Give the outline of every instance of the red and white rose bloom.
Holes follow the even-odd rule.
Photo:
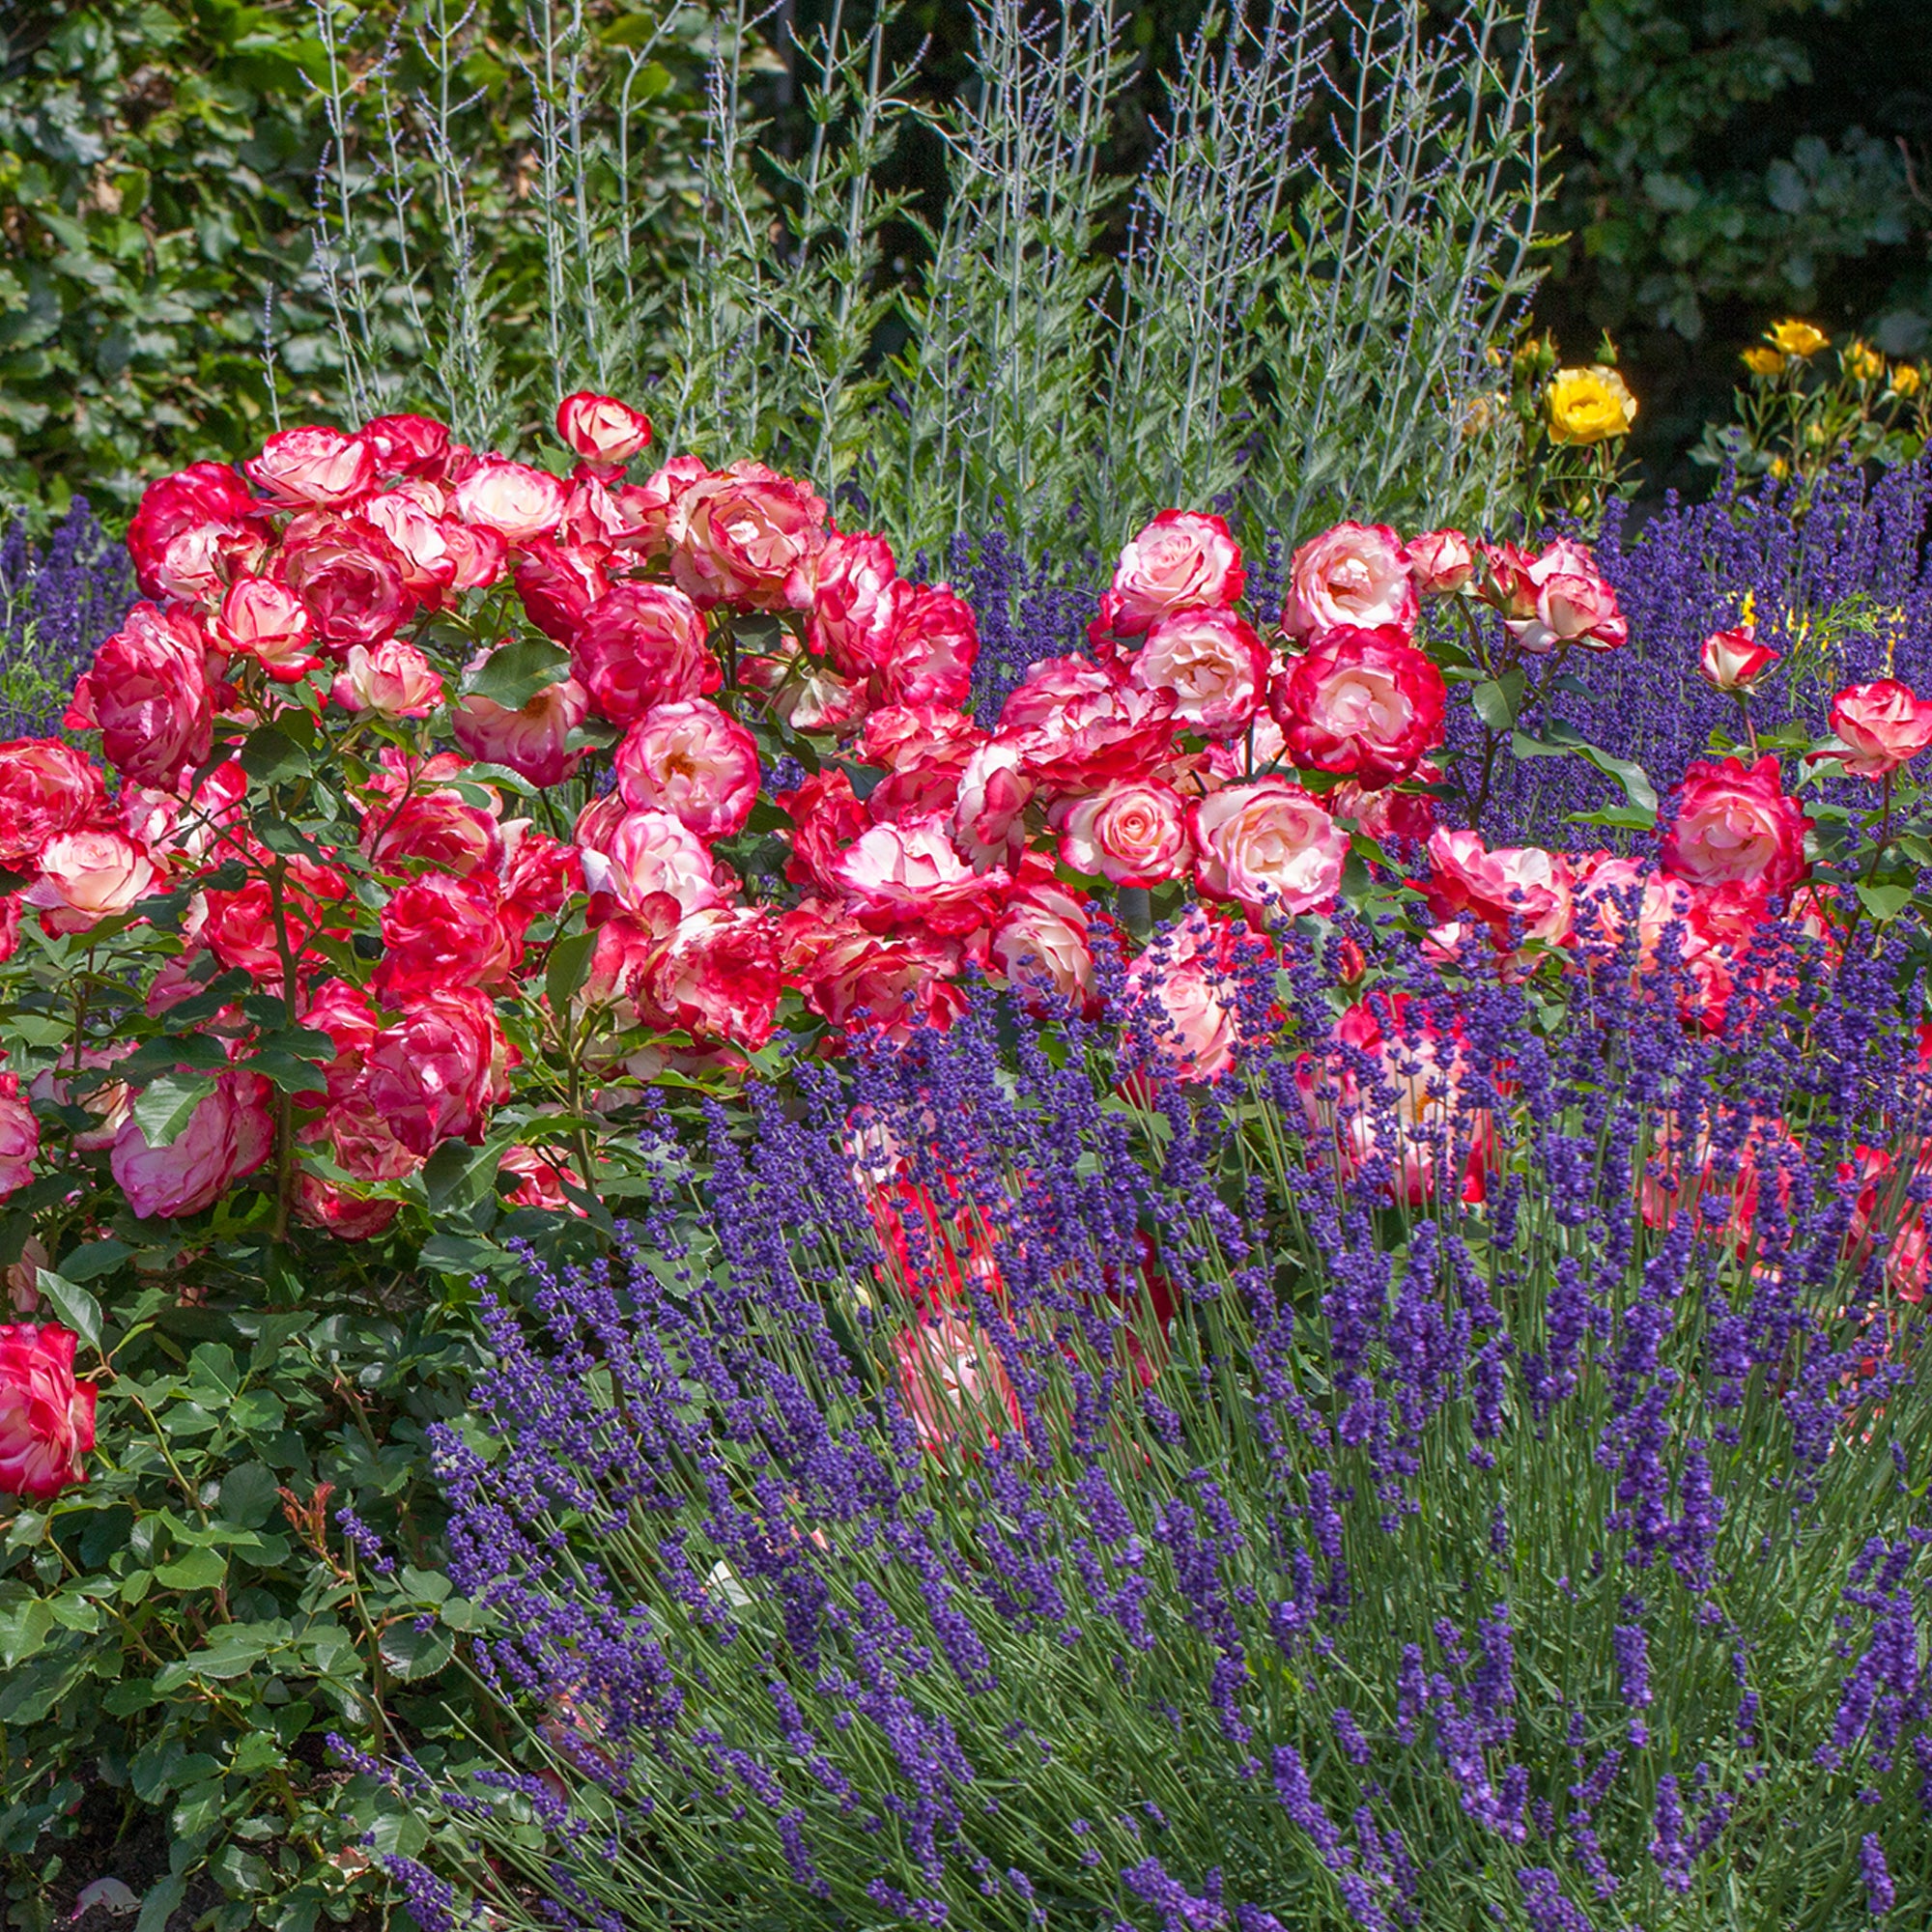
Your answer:
[[[1698,886],[1719,886],[1736,882],[1759,887],[1768,894],[1786,894],[1809,873],[1804,841],[1810,822],[1801,806],[1783,791],[1777,758],[1767,753],[1747,768],[1735,757],[1691,764],[1686,775],[1675,816],[1662,842],[1663,870]]]
[[[1845,749],[1813,753],[1812,758],[1838,759],[1846,772],[1874,780],[1887,778],[1932,745],[1932,702],[1920,698],[1905,684],[1889,678],[1849,687],[1835,695],[1830,713],[1831,727]]]
[[[1284,627],[1301,640],[1343,627],[1369,629],[1392,625],[1406,637],[1412,633],[1418,614],[1418,595],[1408,554],[1391,527],[1343,522],[1299,547],[1292,558]]]
[[[1409,776],[1427,753],[1442,742],[1446,689],[1439,669],[1394,626],[1369,631],[1347,626],[1319,637],[1304,655],[1292,660],[1270,694],[1270,706],[1282,729],[1287,756],[1302,768],[1352,777],[1365,785],[1388,784]]]
[[[1755,625],[1746,621],[1731,629],[1716,632],[1706,638],[1700,649],[1699,671],[1704,680],[1719,692],[1748,695],[1767,671],[1778,661],[1778,654],[1757,641]]]
[[[1586,547],[1566,538],[1557,540],[1537,556],[1520,565],[1514,586],[1519,604],[1526,593],[1535,600],[1528,615],[1508,614],[1507,621],[1521,649],[1540,656],[1570,642],[1597,651],[1619,649],[1628,639],[1628,624],[1622,615],[1613,590],[1598,570]]]
[[[1249,624],[1229,610],[1181,611],[1155,619],[1131,660],[1130,680],[1144,690],[1166,694],[1172,701],[1172,715],[1179,724],[1213,739],[1229,739],[1243,731],[1262,705],[1266,693],[1270,665],[1267,651]]]
[[[1240,601],[1246,584],[1240,550],[1222,517],[1170,508],[1158,515],[1123,546],[1096,625],[1112,636],[1127,639],[1141,637],[1162,619],[1189,610],[1231,611]]]
[[[1339,893],[1350,839],[1319,799],[1302,787],[1283,779],[1270,778],[1223,787],[1193,803],[1188,826],[1196,853],[1195,882],[1208,898],[1238,903],[1258,921],[1277,913],[1296,916],[1327,908]]]
[[[1124,781],[1095,793],[1063,802],[1053,812],[1063,863],[1076,870],[1107,879],[1115,885],[1148,889],[1185,876],[1191,862],[1186,802],[1173,785],[1159,779]]]
[[[746,727],[704,698],[687,698],[655,705],[633,724],[616,750],[615,770],[619,794],[633,810],[657,807],[673,812],[695,835],[707,841],[738,833],[747,823],[759,791],[760,771],[755,739]]]
[[[0,1495],[29,1502],[44,1502],[85,1480],[83,1458],[95,1447],[97,1388],[93,1381],[77,1380],[72,1371],[78,1336],[59,1324],[0,1323]]]

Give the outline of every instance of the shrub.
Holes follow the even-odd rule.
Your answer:
[[[530,1271],[528,1314],[490,1304],[491,1367],[437,1452],[477,1666],[519,1723],[497,1765],[460,1781],[392,1767],[400,1795],[441,1811],[434,1877],[399,1867],[425,1925],[492,1924],[887,1923],[1242,1926],[1859,1925],[1924,1909],[1930,1864],[1922,1347],[1925,1060],[1880,964],[1820,981],[1814,946],[1792,929],[1764,934],[1761,961],[1790,991],[1718,1042],[1671,1024],[1681,965],[1634,976],[1635,950],[1564,999],[1361,960],[1338,980],[1334,932],[1232,964],[1230,999],[1268,1023],[1220,1083],[1177,1086],[1081,1025],[974,1015],[813,1088],[808,1114],[760,1099],[748,1126],[718,1113],[701,1164],[663,1144],[656,1186],[613,1268]]]

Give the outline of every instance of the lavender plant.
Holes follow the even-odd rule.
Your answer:
[[[690,1924],[1458,1928],[1833,1928],[1919,1921],[1932,1900],[1930,1422],[1921,1390],[1925,1084],[1885,958],[1847,967],[1824,1000],[1802,933],[1776,933],[1720,1039],[1676,1027],[1671,952],[1648,980],[1614,949],[1567,993],[1384,974],[1339,984],[1314,933],[1241,948],[1222,986],[1247,1043],[1240,1075],[1184,1086],[1143,1023],[1116,1060],[1084,1022],[976,1009],[950,1032],[809,1083],[808,1105],[754,1101],[749,1126],[715,1113],[701,1161],[666,1140],[619,1264],[530,1278],[527,1309],[488,1305],[493,1367],[437,1456],[452,1504],[453,1622],[516,1726],[514,1747],[471,1779],[385,1768],[437,1829],[428,1864],[396,1864],[424,1926]]]
[[[1166,503],[1240,497],[1259,530],[1347,515],[1481,524],[1503,485],[1504,344],[1533,280],[1527,244],[1539,201],[1533,19],[1500,0],[1462,0],[1439,24],[1420,0],[1296,0],[1254,23],[1245,9],[1212,8],[1183,48],[1163,128],[1138,181],[1101,165],[1127,64],[1114,0],[1042,10],[1005,0],[977,8],[973,78],[948,105],[916,100],[884,53],[894,8],[834,7],[824,28],[789,43],[814,128],[807,153],[793,159],[762,141],[755,98],[791,14],[753,2],[665,10],[640,44],[614,46],[582,6],[533,8],[519,77],[532,160],[516,201],[544,266],[539,308],[498,306],[514,281],[481,247],[508,219],[498,182],[472,179],[462,142],[479,24],[450,0],[412,0],[355,24],[363,39],[393,20],[359,77],[334,51],[342,30],[324,7],[334,158],[317,218],[317,275],[335,309],[358,412],[431,405],[474,442],[496,440],[534,388],[648,394],[670,445],[799,469],[902,547],[938,553],[958,534],[998,529],[1033,558],[1076,541],[1106,552]],[[680,55],[704,59],[703,119],[663,113],[645,171],[684,191],[642,198],[629,140],[654,97],[640,78]],[[937,130],[949,157],[947,205],[931,223],[882,179],[913,118]],[[409,254],[409,205],[428,172],[448,259]],[[923,259],[886,261],[881,236],[896,220],[920,231]],[[696,212],[677,247],[653,246],[651,213]],[[1107,222],[1129,209],[1125,251],[1109,254]]]
[[[14,524],[0,538],[0,737],[42,735],[56,730],[74,680],[87,666],[97,645],[117,628],[135,598],[135,584],[125,551],[108,537],[85,500],[77,498],[43,547],[30,542],[24,522]]]

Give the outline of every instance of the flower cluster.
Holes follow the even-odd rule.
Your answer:
[[[641,1924],[681,1895],[778,1915],[805,1901],[930,1924],[1208,1925],[1495,1923],[1562,1928],[1668,1922],[1748,1868],[1823,1922],[1860,1845],[1859,1914],[1921,1897],[1926,1763],[1924,1410],[1909,1398],[1923,1329],[1874,1295],[1884,1265],[1836,1162],[1880,1120],[1908,1152],[1921,1144],[1925,1094],[1889,994],[1894,960],[1841,970],[1832,1005],[1766,1014],[1748,1039],[1657,1025],[1669,970],[1612,979],[1560,1022],[1496,980],[1459,991],[1359,929],[1352,980],[1337,980],[1310,935],[1284,933],[1264,980],[1286,1011],[1238,1082],[1204,1089],[1153,1070],[1118,1105],[1108,1025],[1074,1024],[1071,1056],[1026,1044],[1004,1064],[990,1011],[813,1077],[804,1099],[713,1122],[700,1218],[673,1149],[617,1270],[533,1271],[530,1313],[495,1307],[476,1434],[440,1433],[456,1579],[480,1662],[519,1723],[509,1764],[457,1789],[417,1767],[390,1768],[440,1833],[439,1867],[506,1912],[521,1873],[575,1926]],[[1332,1068],[1296,1047],[1347,1011]]]

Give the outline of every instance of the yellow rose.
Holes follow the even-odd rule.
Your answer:
[[[1570,444],[1590,444],[1626,434],[1636,412],[1636,401],[1615,369],[1594,366],[1559,369],[1550,380],[1547,397],[1551,440]]]
[[[1861,341],[1855,341],[1845,353],[1844,365],[1850,374],[1860,383],[1875,381],[1884,375],[1886,366],[1884,356]]]
[[[1894,393],[1902,398],[1910,398],[1918,392],[1921,384],[1921,371],[1914,364],[1900,363],[1893,366],[1890,376],[1890,385]]]
[[[1829,337],[1810,324],[1795,319],[1788,319],[1774,326],[1768,333],[1768,339],[1786,355],[1807,358],[1828,345]]]
[[[1779,374],[1784,365],[1784,359],[1777,350],[1760,346],[1744,351],[1742,357],[1751,374],[1761,377],[1774,377]]]

